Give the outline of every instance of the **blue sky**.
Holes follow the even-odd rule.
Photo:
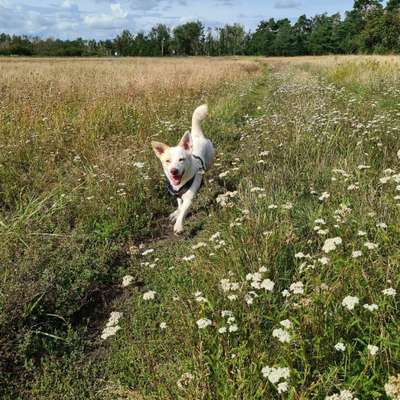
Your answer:
[[[310,16],[326,12],[331,13],[348,11],[352,6],[354,0],[263,0],[203,0],[199,1],[189,0],[117,0],[113,1],[99,0],[43,0],[39,1],[29,0],[16,1],[10,0],[0,0],[0,31],[12,34],[20,34],[37,35],[43,37],[73,38],[77,37],[103,39],[113,37],[124,29],[128,29],[132,32],[147,30],[156,23],[165,23],[172,27],[183,22],[199,19],[207,26],[215,27],[227,23],[238,22],[242,24],[248,29],[254,29],[260,20],[272,17],[277,18],[287,17],[292,20],[302,14]]]

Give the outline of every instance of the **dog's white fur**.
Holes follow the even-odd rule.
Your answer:
[[[202,105],[194,111],[192,119],[192,127],[191,132],[186,132],[177,146],[171,147],[163,143],[157,142],[152,142],[152,146],[155,153],[160,160],[162,164],[165,174],[174,190],[178,190],[194,177],[195,178],[189,190],[178,199],[178,207],[176,211],[170,215],[170,221],[175,222],[174,231],[177,235],[183,231],[183,222],[188,212],[192,202],[201,185],[203,179],[201,162],[192,155],[196,155],[202,159],[206,170],[212,166],[214,160],[215,150],[210,140],[205,137],[200,123],[205,119],[208,113],[208,109],[207,105]]]

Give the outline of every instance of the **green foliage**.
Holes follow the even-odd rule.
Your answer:
[[[384,8],[379,0],[356,0],[352,10],[348,11],[344,19],[338,14],[329,15],[323,14],[308,18],[304,14],[293,24],[286,18],[278,20],[271,19],[261,21],[255,31],[246,33],[242,25],[236,23],[215,29],[205,28],[200,21],[193,21],[177,26],[172,30],[164,24],[157,24],[148,33],[142,32],[135,34],[125,30],[112,40],[99,41],[78,39],[74,40],[60,40],[23,37],[0,34],[0,55],[73,56],[167,56],[175,55],[186,56],[206,55],[210,56],[233,55],[251,55],[282,56],[363,53],[371,54],[386,53],[398,53],[400,49],[400,8],[398,0],[389,0]]]

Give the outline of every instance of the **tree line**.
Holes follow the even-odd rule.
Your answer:
[[[247,32],[242,25],[236,23],[217,28],[207,28],[199,21],[187,22],[172,29],[164,24],[157,24],[148,32],[141,32],[134,34],[126,30],[113,39],[107,40],[85,40],[81,38],[69,40],[0,34],[0,55],[49,56],[184,56],[206,55],[208,56],[243,55],[283,56],[363,53],[367,54],[400,53],[400,0],[389,0],[384,7],[381,0],[355,0],[353,7],[343,18],[337,13],[332,15],[322,14],[309,18],[305,15],[300,16],[293,24],[288,18],[276,20],[272,18],[261,21],[254,32]]]

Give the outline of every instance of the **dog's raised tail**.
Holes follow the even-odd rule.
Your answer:
[[[208,114],[208,105],[204,104],[195,109],[195,110],[193,114],[192,121],[192,132],[191,132],[193,136],[204,136],[201,125],[201,122],[205,119]]]

